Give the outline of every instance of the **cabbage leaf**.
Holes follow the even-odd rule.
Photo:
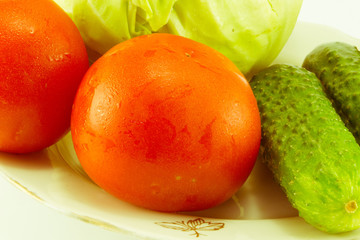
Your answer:
[[[137,36],[159,32],[165,32],[183,36],[205,44],[219,51],[232,60],[245,75],[265,67],[271,63],[281,51],[288,39],[295,25],[303,0],[175,0],[55,0],[69,15],[77,26],[87,46],[94,51],[103,54],[116,44]]]

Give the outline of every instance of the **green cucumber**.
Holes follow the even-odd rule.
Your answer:
[[[331,42],[320,45],[307,55],[302,66],[310,71],[314,72],[321,81],[328,96],[332,101],[334,106],[342,118],[346,125],[360,144],[360,53],[356,47],[346,43],[340,42]]]
[[[292,205],[306,222],[325,232],[336,233],[351,231],[360,227],[360,149],[354,137],[345,125],[327,97],[320,82],[314,73],[310,72],[303,68],[291,65],[279,64],[270,67],[255,75],[250,82],[257,100],[262,122],[262,157],[283,189]]]

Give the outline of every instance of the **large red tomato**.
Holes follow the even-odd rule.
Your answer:
[[[82,81],[74,103],[71,128],[75,150],[82,165],[87,173],[98,185],[121,199],[143,207],[161,211],[186,211],[210,208],[230,198],[249,176],[258,153],[260,142],[260,120],[256,101],[249,84],[232,62],[211,48],[186,38],[168,34],[153,34],[132,39],[114,47],[92,65]]]
[[[85,46],[76,27],[63,10],[50,0],[1,0],[0,5],[0,131],[0,151],[23,153],[40,150],[54,143],[69,130],[71,109],[77,88],[88,67],[88,61]]]

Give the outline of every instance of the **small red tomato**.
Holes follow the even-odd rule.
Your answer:
[[[50,0],[1,0],[0,5],[0,79],[0,151],[16,153],[25,153],[40,150],[54,143],[69,130],[72,104],[79,84],[88,67],[88,60],[85,46],[77,28],[63,10]]]
[[[252,169],[258,153],[261,133],[259,113],[255,99],[249,84],[232,62],[211,48],[186,38],[168,34],[154,34],[135,38],[117,45],[92,65],[80,85],[74,104],[71,127],[74,146],[79,159],[85,171],[99,186],[121,199],[142,207],[162,211],[186,211],[206,209],[219,204],[230,198],[246,180]]]

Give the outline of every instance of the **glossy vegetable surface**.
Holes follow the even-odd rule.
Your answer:
[[[88,61],[84,43],[76,27],[63,10],[50,0],[2,0],[0,4],[0,74],[1,78],[0,85],[0,151],[22,153],[40,150],[54,143],[69,130],[71,109],[76,90],[84,73],[88,67]]]
[[[72,117],[72,133],[75,150],[82,165],[89,176],[100,186],[121,199],[143,207],[163,211],[180,211],[210,208],[230,198],[246,180],[252,169],[258,153],[260,142],[260,118],[255,98],[247,81],[231,61],[213,49],[189,39],[169,34],[154,34],[135,38],[117,45],[92,65],[80,86],[74,105]]]
[[[263,136],[262,143],[264,160],[273,173],[276,180],[284,190],[292,206],[298,210],[299,214],[306,222],[323,231],[333,233],[339,233],[354,230],[360,228],[360,212],[358,207],[360,200],[359,176],[360,172],[360,149],[355,139],[333,107],[331,102],[324,91],[320,81],[313,73],[301,67],[283,64],[278,64],[265,69],[256,75],[250,82],[258,102],[261,115]]]

